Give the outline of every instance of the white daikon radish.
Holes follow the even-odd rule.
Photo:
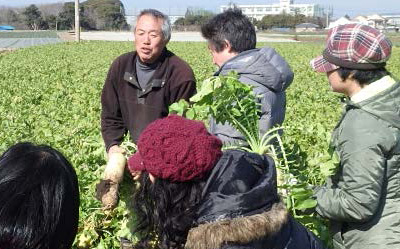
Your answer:
[[[126,164],[126,160],[125,156],[121,153],[110,153],[109,157],[104,173],[104,179],[106,180],[110,180],[115,183],[119,183],[122,181]]]
[[[103,185],[101,189],[100,198],[104,209],[112,209],[117,206],[118,200],[118,194],[119,184],[123,179],[124,172],[126,164],[126,160],[125,156],[121,153],[110,153],[108,162],[105,168],[104,177],[102,181]]]

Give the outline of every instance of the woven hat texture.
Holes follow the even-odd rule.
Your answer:
[[[128,163],[130,171],[147,171],[157,178],[166,179],[176,182],[183,182],[201,178],[213,168],[222,154],[221,148],[223,143],[216,137],[210,134],[202,122],[190,120],[177,115],[171,115],[165,118],[156,120],[147,126],[140,136],[138,142],[138,152],[129,158]]]
[[[313,69],[318,72],[329,72],[341,67],[364,70],[370,70],[382,68],[386,65],[386,61],[390,58],[392,46],[391,42],[383,33],[372,27],[365,25],[355,23],[351,24],[340,25],[329,30],[325,49],[322,56],[317,57],[310,62]]]

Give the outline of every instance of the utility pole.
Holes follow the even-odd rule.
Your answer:
[[[324,11],[326,16],[326,28],[330,27],[329,26],[329,22],[331,17],[332,17],[333,13],[333,7],[331,6],[329,6],[328,10],[326,10]]]
[[[79,0],[75,0],[75,41],[80,42],[80,28],[79,11]]]
[[[329,25],[329,15],[330,14],[326,13],[326,26],[328,29]]]

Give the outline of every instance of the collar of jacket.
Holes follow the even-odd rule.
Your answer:
[[[272,207],[267,211],[249,216],[239,217],[226,220],[222,220],[206,223],[193,228],[189,231],[186,243],[184,248],[191,249],[211,249],[222,248],[226,243],[241,244],[247,244],[257,240],[268,236],[272,236],[282,229],[283,226],[287,223],[289,218],[288,213],[283,203],[279,202],[272,205]]]
[[[150,81],[147,85],[146,89],[142,89],[137,81],[136,68],[136,60],[137,54],[135,50],[133,53],[133,57],[127,64],[125,68],[124,80],[135,86],[137,89],[141,90],[139,97],[143,96],[149,92],[154,88],[163,87],[166,83],[166,78],[168,74],[169,69],[168,60],[174,54],[165,48],[164,49],[159,58],[159,64],[156,69]]]
[[[339,127],[342,122],[348,111],[354,109],[358,109],[387,122],[394,127],[400,129],[400,125],[398,121],[383,116],[373,112],[371,108],[367,108],[367,106],[381,98],[389,94],[389,92],[391,97],[396,99],[399,94],[400,90],[399,91],[400,85],[399,83],[394,83],[387,86],[382,90],[374,94],[368,98],[363,100],[360,102],[354,102],[352,99],[346,98],[344,111],[340,119],[335,128],[335,130]],[[397,113],[394,115],[398,115],[398,109],[396,109],[393,113]],[[390,108],[387,111],[390,114]],[[393,107],[391,104],[390,107]],[[382,102],[386,103],[385,101]]]
[[[395,84],[397,82],[390,76],[388,75],[378,80],[367,85],[358,92],[351,97],[351,101],[355,103],[358,103],[365,100],[370,98],[382,92]]]

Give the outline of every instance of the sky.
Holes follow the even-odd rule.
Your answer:
[[[148,0],[144,1],[126,0],[122,0],[123,3],[128,14],[144,8],[155,8],[172,15],[175,12],[182,12],[184,13],[187,7],[201,8],[215,12],[219,12],[219,5],[225,5],[231,2],[238,4],[265,4],[278,3],[280,0],[199,0]],[[294,3],[302,3],[309,4],[313,3],[321,5],[327,9],[330,7],[333,9],[333,16],[337,18],[347,14],[351,17],[362,15],[389,13],[400,13],[400,7],[399,0],[320,0],[294,0]],[[69,2],[75,0],[0,0],[0,6],[26,6],[32,4],[40,4],[60,2]]]

